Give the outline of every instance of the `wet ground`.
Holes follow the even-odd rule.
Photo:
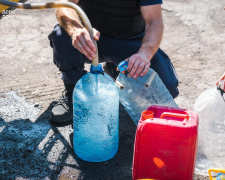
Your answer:
[[[133,146],[136,127],[121,105],[120,107],[120,139],[119,150],[116,156],[112,159],[108,161],[100,163],[90,163],[80,160],[73,151],[72,140],[72,128],[71,124],[60,127],[58,125],[49,123],[49,112],[54,103],[58,100],[63,90],[59,72],[52,62],[52,50],[49,45],[47,37],[57,22],[53,10],[17,10],[0,20],[0,153],[0,179],[83,179],[87,180],[92,179],[113,179],[118,180],[131,179],[132,166]],[[210,2],[206,0],[195,1],[193,0],[170,0],[163,3],[163,14],[165,27],[163,41],[161,47],[170,57],[176,69],[179,79],[179,86],[180,94],[176,101],[179,106],[183,108],[193,109],[195,99],[206,89],[215,85],[216,80],[220,77],[225,70],[225,62],[224,58],[225,44],[225,13],[223,9],[224,3],[219,0]],[[198,180],[209,179],[206,177],[195,175],[194,179]],[[27,2],[45,2],[42,0],[36,1],[32,0]]]

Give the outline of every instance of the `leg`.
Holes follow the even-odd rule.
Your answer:
[[[65,88],[65,94],[63,94],[60,101],[52,110],[50,119],[51,121],[60,123],[65,122],[72,120],[72,96],[74,87],[77,82],[86,72],[84,69],[84,63],[92,63],[85,56],[72,46],[72,41],[70,36],[58,25],[57,25],[49,36],[50,44],[53,49],[53,60],[56,65],[62,73],[62,78],[64,82]],[[100,63],[105,61],[110,62],[110,53],[112,53],[108,41],[103,38],[106,36],[102,36],[98,42],[99,57]]]
[[[85,70],[84,72],[84,62],[89,60],[86,60],[88,59],[72,46],[72,41],[70,36],[58,25],[57,25],[49,36],[50,44],[53,49],[53,60],[56,65],[62,73],[62,78],[64,83],[65,89],[64,93],[61,97],[59,103],[54,106],[51,112],[50,120],[54,122],[61,123],[68,122],[72,121],[72,96],[74,87],[77,82],[86,72]]]
[[[65,83],[69,84],[73,84],[75,85],[78,80],[87,72],[85,71],[84,70],[84,63],[89,60],[88,59],[76,49],[72,46],[72,41],[70,36],[58,25],[56,25],[53,31],[49,36],[50,44],[53,49],[53,61],[62,73],[62,78]]]
[[[176,73],[174,68],[168,56],[160,49],[159,49],[157,53],[155,55],[151,61],[151,66],[149,67],[156,71],[163,82],[169,91],[173,98],[177,97],[179,93],[178,88],[178,81]]]

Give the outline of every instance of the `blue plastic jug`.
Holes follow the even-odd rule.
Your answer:
[[[73,111],[74,135],[73,139],[74,145],[74,149],[77,155],[82,159],[86,161],[93,162],[98,162],[105,161],[113,157],[117,153],[119,140],[119,93],[118,88],[110,77],[106,74],[102,75],[103,71],[101,70],[101,72],[91,69],[91,73],[88,73],[81,78],[77,83],[74,89],[73,96],[73,105],[74,113]]]

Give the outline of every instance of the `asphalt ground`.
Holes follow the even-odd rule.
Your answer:
[[[136,126],[121,105],[120,108],[120,141],[118,153],[114,158],[108,161],[100,163],[88,163],[78,158],[74,152],[72,142],[72,134],[73,130],[71,124],[61,126],[49,123],[49,113],[51,108],[58,100],[64,88],[60,78],[60,73],[52,61],[52,50],[49,45],[48,36],[57,22],[54,13],[54,9],[44,10],[23,10],[17,9],[0,20],[0,135],[0,152],[0,179],[102,179],[131,179],[132,167],[133,149]],[[225,70],[224,52],[225,48],[224,38],[225,32],[225,21],[223,8],[224,4],[218,0],[211,2],[204,0],[198,1],[172,0],[163,3],[163,15],[165,27],[161,48],[169,55],[176,69],[179,79],[179,86],[180,94],[176,101],[179,106],[183,108],[192,109],[196,98],[205,90],[215,85],[216,80],[220,77]],[[194,179],[209,179],[204,176],[195,175]],[[46,2],[42,0],[32,1],[26,2]]]

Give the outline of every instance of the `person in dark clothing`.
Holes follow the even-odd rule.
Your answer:
[[[163,30],[163,23],[161,9],[162,0],[113,0],[109,1],[101,0],[59,0],[62,1],[69,1],[79,5],[86,13],[93,27],[93,34],[94,38],[97,42],[100,62],[106,62],[106,70],[109,72],[114,72],[116,67],[121,61],[129,59],[128,68],[129,76],[135,78],[145,75],[150,67],[156,71],[173,97],[174,99],[179,93],[177,88],[178,82],[176,74],[172,64],[169,58],[159,47],[162,38]],[[78,80],[87,72],[84,69],[84,63],[90,63],[95,56],[96,48],[91,40],[89,33],[84,27],[78,16],[74,10],[66,8],[60,8],[56,10],[56,14],[59,24],[55,26],[54,30],[49,36],[50,43],[53,50],[53,58],[56,65],[62,73],[62,78],[66,90],[61,102],[56,105],[52,110],[51,115],[51,121],[56,122],[63,122],[72,120],[72,95],[73,89]]]

